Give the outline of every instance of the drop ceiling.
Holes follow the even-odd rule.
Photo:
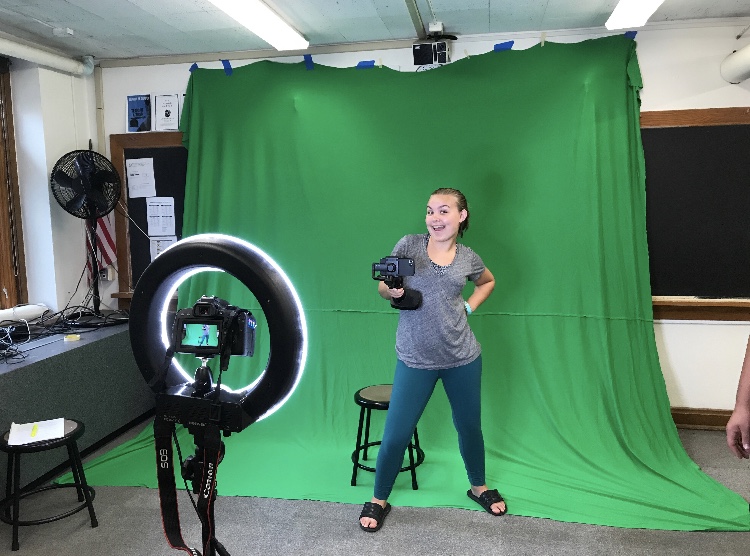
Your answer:
[[[0,36],[42,48],[71,57],[92,56],[98,60],[269,50],[269,45],[222,13],[206,0],[0,0]],[[616,0],[267,0],[269,4],[310,41],[312,47],[393,41],[412,41],[425,36],[430,22],[443,22],[446,33],[460,36],[574,29],[602,28],[615,6]],[[721,19],[750,17],[750,2],[746,0],[666,0],[652,17],[650,23]]]

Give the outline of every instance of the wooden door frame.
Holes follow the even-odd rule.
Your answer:
[[[111,296],[118,298],[118,305],[120,309],[128,309],[133,292],[131,259],[130,252],[130,240],[127,211],[128,207],[128,194],[125,149],[169,148],[182,146],[182,132],[147,132],[110,135],[110,150],[112,162],[122,177],[123,184],[118,209],[115,214],[115,224],[117,251],[118,283],[118,292]]]

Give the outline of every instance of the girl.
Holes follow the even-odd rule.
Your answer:
[[[428,233],[403,237],[394,247],[392,256],[414,259],[416,275],[405,278],[405,285],[422,293],[422,304],[417,310],[401,310],[396,337],[397,361],[391,397],[381,446],[377,458],[374,495],[370,502],[365,503],[360,516],[360,527],[369,533],[380,529],[391,508],[387,501],[402,463],[405,451],[418,421],[439,378],[442,382],[452,408],[454,424],[458,432],[459,446],[471,487],[466,494],[491,514],[499,516],[507,512],[506,504],[497,490],[489,490],[485,483],[484,445],[480,420],[481,348],[468,324],[467,317],[486,300],[493,290],[495,283],[493,276],[476,253],[456,240],[469,227],[469,212],[465,196],[458,189],[440,188],[431,195],[427,204],[426,221]],[[378,293],[386,300],[398,299],[404,295],[404,288],[390,288],[383,282],[378,282]],[[467,279],[474,281],[475,288],[468,300],[464,301],[462,291]]]

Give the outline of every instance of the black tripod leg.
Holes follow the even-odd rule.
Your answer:
[[[214,548],[219,555],[220,556],[231,556],[221,543],[214,537],[211,542],[212,542],[212,548]]]

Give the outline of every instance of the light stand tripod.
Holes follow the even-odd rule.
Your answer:
[[[214,415],[215,419],[207,423],[189,424],[185,427],[193,437],[196,448],[195,455],[186,458],[181,467],[181,476],[186,481],[190,480],[192,484],[192,492],[198,495],[198,501],[193,503],[202,525],[202,542],[205,556],[232,556],[215,537],[215,524],[214,505],[216,498],[216,477],[219,465],[224,457],[225,445],[221,439],[220,412]],[[173,465],[172,440],[176,443],[175,422],[164,417],[164,398],[158,396],[154,426],[154,433],[157,458],[157,473],[164,532],[171,547],[195,554],[199,554],[193,549],[188,548],[182,537],[177,509],[177,498]],[[188,386],[192,389],[192,395],[197,399],[205,399],[219,393],[219,385],[212,391],[212,374],[206,358],[201,358],[201,366],[196,370],[194,383]]]

